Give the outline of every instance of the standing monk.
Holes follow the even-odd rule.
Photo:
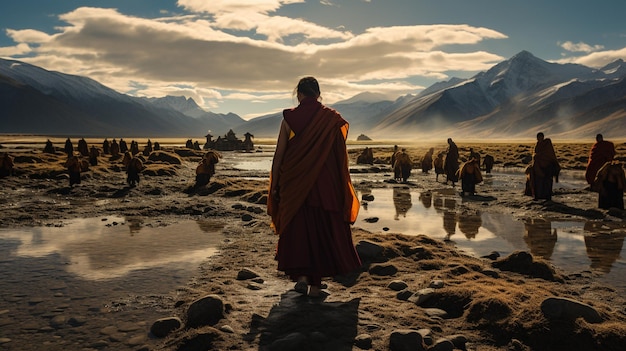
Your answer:
[[[104,153],[105,155],[110,153],[110,143],[107,138],[105,138],[102,144],[103,155]]]
[[[14,172],[13,167],[14,169],[14,164],[13,157],[11,156],[6,152],[4,152],[0,158],[0,178],[3,178],[8,176],[12,176]]]
[[[436,181],[438,181],[438,178],[440,174],[445,174],[444,165],[444,154],[443,152],[439,152],[437,156],[433,161],[433,166],[435,171],[436,177]]]
[[[609,141],[605,141],[602,134],[596,134],[596,143],[592,147],[590,151],[588,162],[586,169],[585,176],[586,180],[589,185],[593,186],[598,170],[606,163],[612,161],[616,153],[615,148],[613,143]]]
[[[400,181],[406,182],[409,178],[412,167],[412,162],[404,147],[400,152],[397,152],[395,157],[394,172],[395,180]]]
[[[449,145],[447,152],[444,163],[444,169],[446,176],[446,183],[451,180],[453,187],[458,180],[457,173],[459,165],[458,161],[459,157],[459,153],[458,148],[450,137],[447,141]]]
[[[433,168],[433,160],[434,148],[430,148],[425,154],[421,162],[421,166],[423,174],[424,173],[426,173]]]
[[[71,138],[67,138],[65,142],[64,149],[65,153],[69,156],[67,157],[73,156],[73,145],[70,139]]]
[[[113,157],[118,157],[120,154],[121,150],[119,145],[116,140],[117,139],[113,139],[110,146],[110,152]]]
[[[558,183],[558,177],[560,168],[551,139],[545,138],[543,132],[537,133],[537,141],[534,152],[532,165],[527,169],[528,181],[528,185],[526,188],[526,195],[531,195],[536,200],[542,199],[551,200],[552,193],[553,177]]]
[[[72,154],[68,158],[65,164],[69,174],[69,184],[71,188],[75,184],[81,184],[81,161],[77,155]]]
[[[98,162],[98,157],[100,156],[100,152],[93,144],[90,149],[89,156],[89,162],[91,166],[96,166]]]
[[[140,179],[139,174],[144,168],[143,163],[140,158],[132,156],[128,150],[125,154],[125,159],[127,155],[131,155],[127,163],[126,169],[127,175],[127,182],[130,187],[135,187],[139,183]]]
[[[606,162],[598,171],[594,186],[599,195],[598,198],[598,207],[603,209],[616,208],[624,210],[624,191],[626,187],[626,179],[623,167],[618,160],[612,160],[614,161]]]
[[[338,112],[321,104],[319,84],[314,77],[305,77],[300,80],[295,90],[299,103],[297,107],[284,111],[271,171],[267,210],[279,238],[275,257],[278,262],[278,270],[283,271],[296,282],[295,291],[314,297],[321,296],[321,279],[348,273],[360,267],[361,263],[353,243],[350,225],[356,221],[359,203],[351,182],[346,144],[348,124]]]
[[[491,169],[492,170],[495,163],[494,157],[488,154],[484,157],[483,162],[484,167],[485,165],[485,172],[487,173],[491,173]]]

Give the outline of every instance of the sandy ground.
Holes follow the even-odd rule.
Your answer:
[[[82,183],[71,188],[62,164],[65,158],[64,153],[46,154],[29,146],[18,146],[7,151],[15,157],[16,176],[0,179],[0,227],[53,225],[64,219],[118,214],[144,217],[144,226],[153,222],[165,225],[188,219],[219,218],[227,222],[223,230],[226,240],[218,253],[201,265],[197,276],[186,285],[168,295],[136,300],[136,310],[150,310],[159,317],[178,316],[185,322],[187,309],[194,299],[211,294],[217,295],[225,303],[226,315],[215,325],[176,331],[165,338],[156,338],[148,333],[152,320],[143,321],[143,338],[129,339],[123,327],[109,334],[102,331],[129,316],[112,310],[96,309],[85,324],[25,331],[11,312],[15,296],[2,295],[0,349],[13,350],[68,350],[94,349],[113,350],[389,350],[391,333],[403,329],[428,330],[425,344],[462,334],[466,350],[622,350],[626,340],[626,301],[613,288],[597,283],[590,273],[566,274],[537,257],[533,257],[532,269],[511,257],[500,257],[497,261],[465,255],[454,248],[453,244],[431,239],[427,235],[407,236],[400,233],[371,233],[354,226],[354,243],[376,243],[381,250],[375,255],[364,257],[362,269],[348,276],[325,280],[330,295],[323,299],[311,299],[291,291],[294,284],[277,271],[273,255],[277,238],[271,231],[265,209],[267,173],[237,169],[227,156],[218,164],[217,173],[206,188],[191,190],[194,168],[203,153],[176,147],[163,146],[164,154],[147,161],[138,187],[127,188],[120,158],[101,157],[99,164],[83,174]],[[478,210],[508,213],[527,218],[580,218],[621,224],[626,216],[621,212],[596,209],[597,195],[584,189],[556,189],[553,202],[535,201],[512,190],[509,183],[496,186],[481,185],[477,197],[459,203],[455,210],[460,214]],[[459,189],[436,181],[434,176],[411,177],[405,185],[390,181],[389,165],[390,148],[376,147],[374,151],[375,165],[353,167],[355,187],[363,191],[378,187],[411,187],[460,200]],[[469,146],[482,154],[494,154],[497,167],[524,167],[532,151],[532,143],[459,144],[462,159],[469,153]],[[541,309],[543,300],[554,296],[570,298],[589,305],[602,316],[602,323],[593,323],[581,318],[574,320],[554,320],[546,318]],[[554,143],[564,170],[583,170],[591,143]],[[406,297],[431,286],[437,287],[426,301],[418,303]],[[412,160],[418,161],[430,145],[407,147]],[[244,268],[259,275],[256,279],[236,279]],[[626,144],[616,144],[619,159],[625,160]],[[48,311],[37,318],[54,319],[56,311]],[[350,151],[351,160],[356,160],[359,149]],[[438,151],[445,150],[445,144],[432,145]]]

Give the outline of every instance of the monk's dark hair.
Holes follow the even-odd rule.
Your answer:
[[[296,88],[296,92],[301,94],[307,97],[311,97],[318,98],[320,95],[320,88],[317,80],[311,76],[301,78]]]
[[[596,136],[596,140],[599,141],[603,141],[603,135],[601,134],[597,134]]]

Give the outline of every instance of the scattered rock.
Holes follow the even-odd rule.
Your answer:
[[[359,348],[362,349],[367,350],[372,348],[372,337],[368,334],[359,334],[355,339],[354,345]]]
[[[157,320],[151,325],[150,332],[155,336],[161,338],[166,336],[182,327],[182,321],[177,317],[166,317]]]
[[[408,300],[408,301],[412,302],[417,305],[421,305],[434,295],[435,291],[433,288],[426,288],[418,291],[411,296]]]
[[[365,218],[364,221],[370,223],[374,223],[378,222],[379,218],[377,217],[367,217],[369,218]]]
[[[363,194],[362,196],[362,200],[365,201],[374,201],[375,199],[374,195],[370,194]]]
[[[396,274],[398,271],[397,267],[391,264],[375,264],[377,265],[373,265],[369,270],[369,273],[373,275],[384,276],[390,276]]]
[[[443,280],[434,280],[432,281],[431,281],[428,287],[430,288],[437,289],[443,288],[444,286],[445,285]]]
[[[600,323],[604,320],[599,313],[591,306],[572,299],[560,297],[549,297],[542,302],[541,306],[541,310],[546,318],[553,321],[562,319],[572,321],[580,317],[584,318],[588,323]]]
[[[236,279],[239,280],[246,280],[255,278],[259,277],[259,274],[247,268],[243,268],[243,269],[239,271]]]
[[[562,278],[558,278],[553,268],[547,263],[543,261],[535,261],[532,255],[525,251],[517,251],[504,258],[493,262],[492,266],[501,270],[510,271],[528,275],[534,277],[544,279],[550,281],[562,281]]]
[[[207,325],[214,326],[224,315],[224,305],[222,300],[216,295],[208,295],[194,301],[189,307],[187,313],[187,327],[194,328]]]
[[[391,333],[390,338],[389,347],[390,351],[425,351],[425,347],[423,343],[422,335],[418,331],[409,329],[399,329],[401,330],[396,330]]]
[[[393,280],[386,286],[390,289],[396,291],[401,291],[407,288],[408,286],[408,284],[403,281],[399,280]]]
[[[362,240],[357,243],[356,248],[357,252],[362,260],[366,260],[370,261],[375,259],[381,256],[384,250],[384,248],[380,245],[371,241],[366,240]]]
[[[433,345],[428,348],[428,351],[453,351],[455,347],[453,343],[449,340],[445,338],[441,338],[443,339],[438,339]]]

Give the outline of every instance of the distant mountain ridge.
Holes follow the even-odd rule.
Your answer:
[[[167,97],[159,99],[150,99],[138,98],[119,93],[89,78],[48,71],[29,64],[13,60],[0,60],[0,132],[53,135],[136,137],[181,137],[198,136],[200,130],[203,135],[210,130],[219,133],[226,133],[230,127],[243,121],[240,117],[233,114],[217,114],[201,110],[192,100],[182,104],[179,98]]]
[[[464,138],[487,137],[530,137],[540,130],[553,137],[570,138],[590,137],[600,132],[611,137],[622,137],[626,131],[626,123],[616,128],[602,128],[602,119],[608,121],[615,119],[626,122],[625,98],[623,91],[626,68],[622,60],[618,60],[598,70],[580,65],[549,63],[539,59],[525,50],[510,59],[502,62],[485,72],[481,72],[470,79],[460,81],[456,79],[450,84],[443,84],[441,89],[429,89],[388,114],[375,127],[375,138],[405,130],[404,135],[426,135],[435,131]],[[584,125],[594,122],[593,131]]]
[[[373,139],[405,139],[420,140],[453,138],[532,138],[539,130],[553,138],[591,138],[601,132],[608,138],[623,138],[626,133],[626,63],[619,59],[598,70],[581,65],[549,63],[524,51],[468,79],[455,78],[436,83],[422,91],[392,99],[384,95],[366,92],[331,105],[350,123],[350,138],[364,133]],[[223,135],[231,128],[239,135],[249,132],[260,138],[276,138],[282,113],[273,113],[246,121],[235,114],[217,114],[203,110],[190,98],[169,96],[160,98],[138,98],[116,92],[91,79],[50,71],[18,61],[0,59],[0,133],[15,133],[92,136],[200,137],[210,130],[214,136]]]

